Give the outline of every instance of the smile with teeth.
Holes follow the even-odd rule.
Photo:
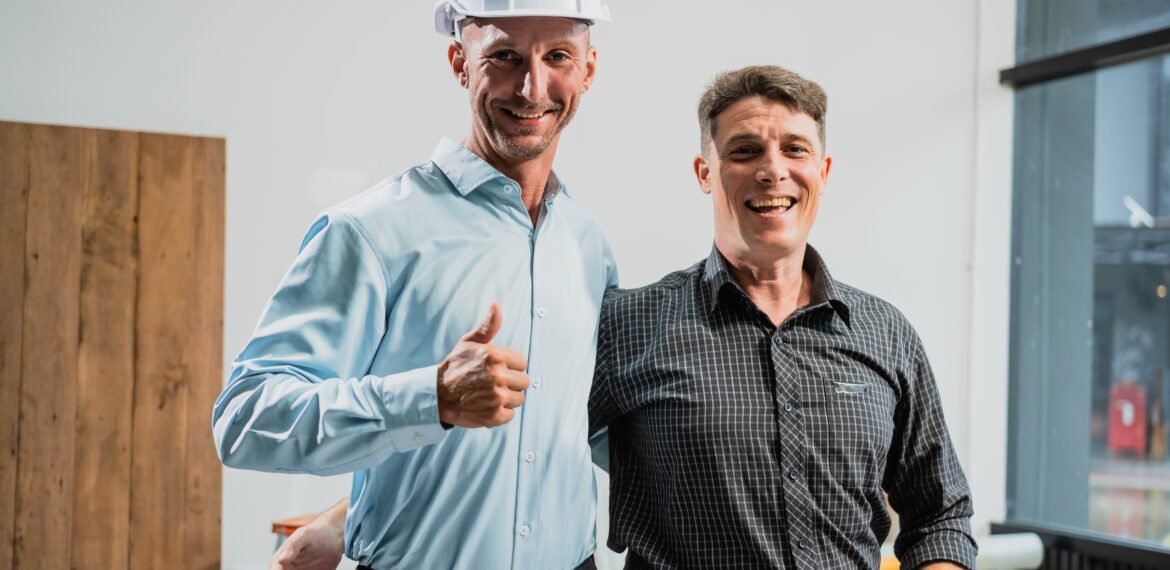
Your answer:
[[[545,110],[535,111],[531,113],[525,113],[509,109],[504,109],[509,113],[514,116],[523,119],[537,119],[543,116],[543,115],[549,111]]]
[[[794,203],[793,199],[789,197],[781,197],[769,199],[752,199],[745,202],[747,206],[754,211],[759,212],[765,209],[776,208],[782,208],[786,210],[791,207]]]

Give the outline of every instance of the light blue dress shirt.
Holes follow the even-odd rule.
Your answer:
[[[587,402],[594,365],[597,320],[604,289],[617,283],[611,251],[596,221],[573,203],[554,175],[550,179],[535,229],[521,199],[518,185],[462,146],[444,138],[430,159],[323,213],[310,228],[297,257],[266,308],[252,338],[236,359],[227,385],[214,406],[213,427],[220,456],[226,466],[264,471],[321,474],[355,472],[346,529],[346,555],[374,568],[570,569],[594,552],[595,485],[587,436]],[[504,320],[494,342],[527,355],[531,385],[513,421],[496,429],[442,429],[438,419],[435,369],[460,338],[484,319],[494,298],[500,301]]]

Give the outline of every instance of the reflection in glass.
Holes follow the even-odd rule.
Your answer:
[[[1170,415],[1170,221],[1170,58],[1162,57],[1018,90],[1014,232],[1011,429],[1008,515],[1015,519],[1064,526],[1170,546],[1170,469],[1167,422]]]
[[[1021,63],[1136,35],[1170,26],[1170,0],[1019,0],[1018,8],[1017,60]]]

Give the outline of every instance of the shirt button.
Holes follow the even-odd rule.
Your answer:
[[[425,440],[424,436],[420,434],[416,433],[414,439],[415,442],[420,444],[424,442]]]
[[[541,387],[543,382],[541,378],[537,377],[536,378],[532,378],[531,385],[534,388],[539,388]]]
[[[515,191],[515,187],[511,185],[506,185],[504,188],[505,193],[509,193],[509,194]]]
[[[527,451],[524,456],[524,460],[528,463],[532,463],[535,459],[536,455],[534,451]]]
[[[537,316],[541,318],[545,317],[547,313],[546,309],[543,307],[539,307],[536,312]]]
[[[519,534],[522,536],[527,537],[531,531],[530,527],[526,524],[522,524],[519,528]]]
[[[793,411],[793,404],[790,402],[785,402],[783,406],[784,411],[789,412]]]
[[[803,538],[798,540],[798,548],[802,550],[808,550],[809,545],[807,541]]]
[[[796,481],[798,477],[798,475],[797,471],[793,469],[794,470],[790,470],[788,474],[788,478],[792,481]]]

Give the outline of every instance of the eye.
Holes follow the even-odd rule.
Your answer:
[[[493,53],[488,56],[493,60],[503,62],[513,62],[519,60],[518,56],[514,53],[506,50],[502,50]]]
[[[728,156],[734,158],[745,158],[755,156],[759,151],[755,147],[748,145],[741,145],[732,148],[728,153]]]
[[[549,54],[547,59],[553,62],[563,62],[568,61],[572,59],[570,55],[563,51],[559,51]]]
[[[802,146],[798,145],[790,145],[784,148],[784,152],[791,155],[803,156],[809,153],[808,149]]]

